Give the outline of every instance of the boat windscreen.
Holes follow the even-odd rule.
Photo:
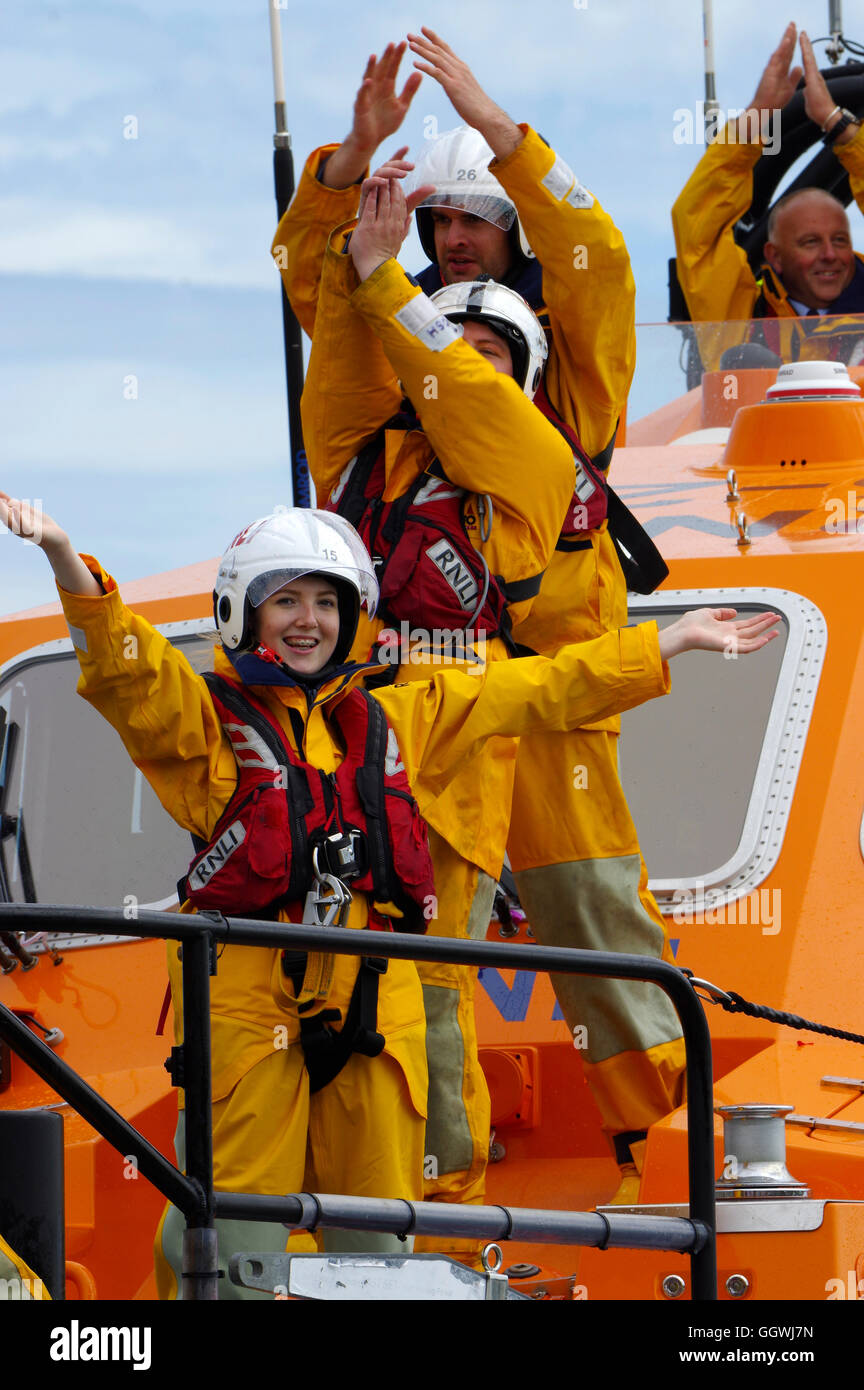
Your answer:
[[[687,418],[687,430],[730,424],[735,407],[763,399],[768,385],[772,384],[780,364],[801,361],[829,361],[846,363],[853,381],[864,382],[864,315],[829,315],[803,318],[775,318],[725,322],[638,324],[636,369],[628,403],[628,443],[667,443],[679,433],[677,415],[667,438],[630,438],[631,427],[672,406],[690,393],[689,406],[702,407],[696,418]]]

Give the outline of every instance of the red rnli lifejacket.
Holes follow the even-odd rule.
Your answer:
[[[451,483],[437,458],[394,502],[383,501],[386,483],[385,434],[388,429],[421,430],[418,418],[406,410],[393,417],[344,469],[325,506],[351,521],[372,556],[380,589],[379,613],[392,622],[416,623],[440,631],[470,630],[474,635],[489,638],[509,632],[508,605],[537,595],[543,573],[512,583],[491,574],[482,554],[472,543],[466,522],[467,491]]]
[[[317,844],[327,851],[327,836],[344,833],[351,845],[351,871],[344,878],[352,892],[366,893],[370,900],[369,920],[372,928],[424,932],[428,924],[424,912],[435,892],[426,825],[412,795],[394,734],[379,704],[363,689],[354,689],[333,706],[331,716],[347,754],[335,773],[327,774],[300,758],[272,712],[246,687],[211,673],[204,676],[220,721],[230,739],[237,764],[238,784],[210,839],[193,859],[178,891],[195,907],[245,915],[303,901],[314,881],[312,854]],[[403,915],[391,917],[372,908],[371,901],[393,904]],[[339,874],[338,864],[327,863],[328,870]]]

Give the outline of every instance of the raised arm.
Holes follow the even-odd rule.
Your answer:
[[[545,381],[551,403],[576,430],[587,453],[594,458],[610,444],[626,405],[635,366],[635,285],[624,237],[604,208],[580,182],[567,163],[526,125],[524,139],[514,154],[494,162],[490,167],[516,205],[525,235],[543,269],[543,295],[553,342]]]
[[[503,159],[514,152],[523,139],[523,130],[485,92],[471,70],[433,30],[424,26],[419,34],[408,34],[408,41],[412,51],[417,57],[414,66],[421,72],[432,76],[443,88],[457,113],[468,124],[480,132],[498,158]]]
[[[236,784],[236,766],[230,744],[221,727],[207,689],[183,655],[142,617],[124,606],[114,581],[92,557],[76,555],[65,532],[52,520],[0,492],[0,519],[12,532],[41,546],[53,568],[81,672],[77,691],[115,728],[135,766],[139,767],[169,814],[189,832],[206,837],[215,825]]]
[[[361,181],[379,146],[400,128],[422,79],[419,73],[410,74],[400,94],[395,91],[398,70],[407,45],[403,41],[397,44],[389,43],[378,60],[374,54],[370,56],[354,105],[352,127],[347,137],[326,162],[321,175],[322,184],[333,189],[344,189]]]
[[[345,243],[354,226],[352,222],[332,233],[325,257],[321,277],[318,313],[301,404],[304,439],[310,471],[322,504],[332,490],[345,464],[398,408],[403,395],[398,380],[375,331],[355,309],[351,298],[359,283],[352,256],[345,254]]]
[[[485,138],[496,156],[489,168],[515,203],[526,238],[543,269],[543,295],[553,342],[545,383],[553,407],[576,429],[588,453],[595,457],[610,442],[626,403],[635,363],[635,288],[624,238],[606,212],[581,184],[567,164],[527,125],[518,125],[484,91],[467,65],[430,28],[408,37],[412,51],[419,57],[414,66],[438,80],[459,115]]]
[[[781,109],[789,102],[803,73],[801,67],[790,68],[795,49],[796,27],[790,23],[764,70],[747,110],[739,117],[734,141],[719,141],[709,146],[672,208],[672,221],[676,247],[678,279],[693,321],[749,320],[759,290],[745,251],[734,242],[734,226],[750,206],[753,196],[753,170],[762,156],[762,139]]]
[[[800,43],[806,81],[805,92],[805,110],[815,123],[830,130],[842,117],[839,109],[830,94],[816,62],[811,43],[806,33],[801,32]],[[860,211],[864,212],[864,127],[860,121],[846,126],[830,146],[849,175],[852,194]]]
[[[325,145],[316,150],[305,164],[294,199],[278,225],[271,252],[280,271],[285,291],[304,332],[313,337],[323,259],[331,230],[356,216],[360,194],[360,184],[379,145],[399,129],[422,78],[418,73],[409,76],[400,94],[396,90],[397,73],[407,44],[388,44],[380,58],[370,56],[355,99],[351,129],[341,145]],[[408,148],[404,145],[390,159],[405,172],[414,166],[404,160]]]
[[[73,547],[66,532],[49,515],[30,503],[13,498],[4,492],[0,492],[0,523],[12,534],[41,547],[53,570],[58,586],[70,593],[92,597],[103,594],[101,586]]]

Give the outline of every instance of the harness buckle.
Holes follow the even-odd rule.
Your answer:
[[[320,871],[317,862],[317,846],[313,854],[313,866],[315,873],[315,883],[307,894],[304,905],[303,924],[328,927],[345,925],[352,898],[351,892],[340,879],[329,873]]]
[[[355,828],[342,832],[334,832],[318,840],[312,851],[313,870],[316,876],[329,875],[339,879],[343,884],[362,875],[366,871],[367,863],[366,838],[361,830]]]

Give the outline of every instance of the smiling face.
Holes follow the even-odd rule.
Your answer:
[[[269,648],[293,670],[301,674],[314,674],[323,669],[331,659],[339,637],[340,621],[337,589],[324,576],[310,575],[292,581],[267,598],[255,611],[256,640]]]
[[[795,198],[777,211],[771,239],[764,247],[765,259],[780,276],[789,295],[811,309],[828,308],[853,279],[855,261],[848,221],[845,211],[834,198],[820,190],[812,189]]]
[[[436,261],[444,284],[473,280],[484,272],[496,280],[502,280],[511,268],[513,258],[508,232],[475,215],[448,208],[435,208],[431,213],[433,225]]]

